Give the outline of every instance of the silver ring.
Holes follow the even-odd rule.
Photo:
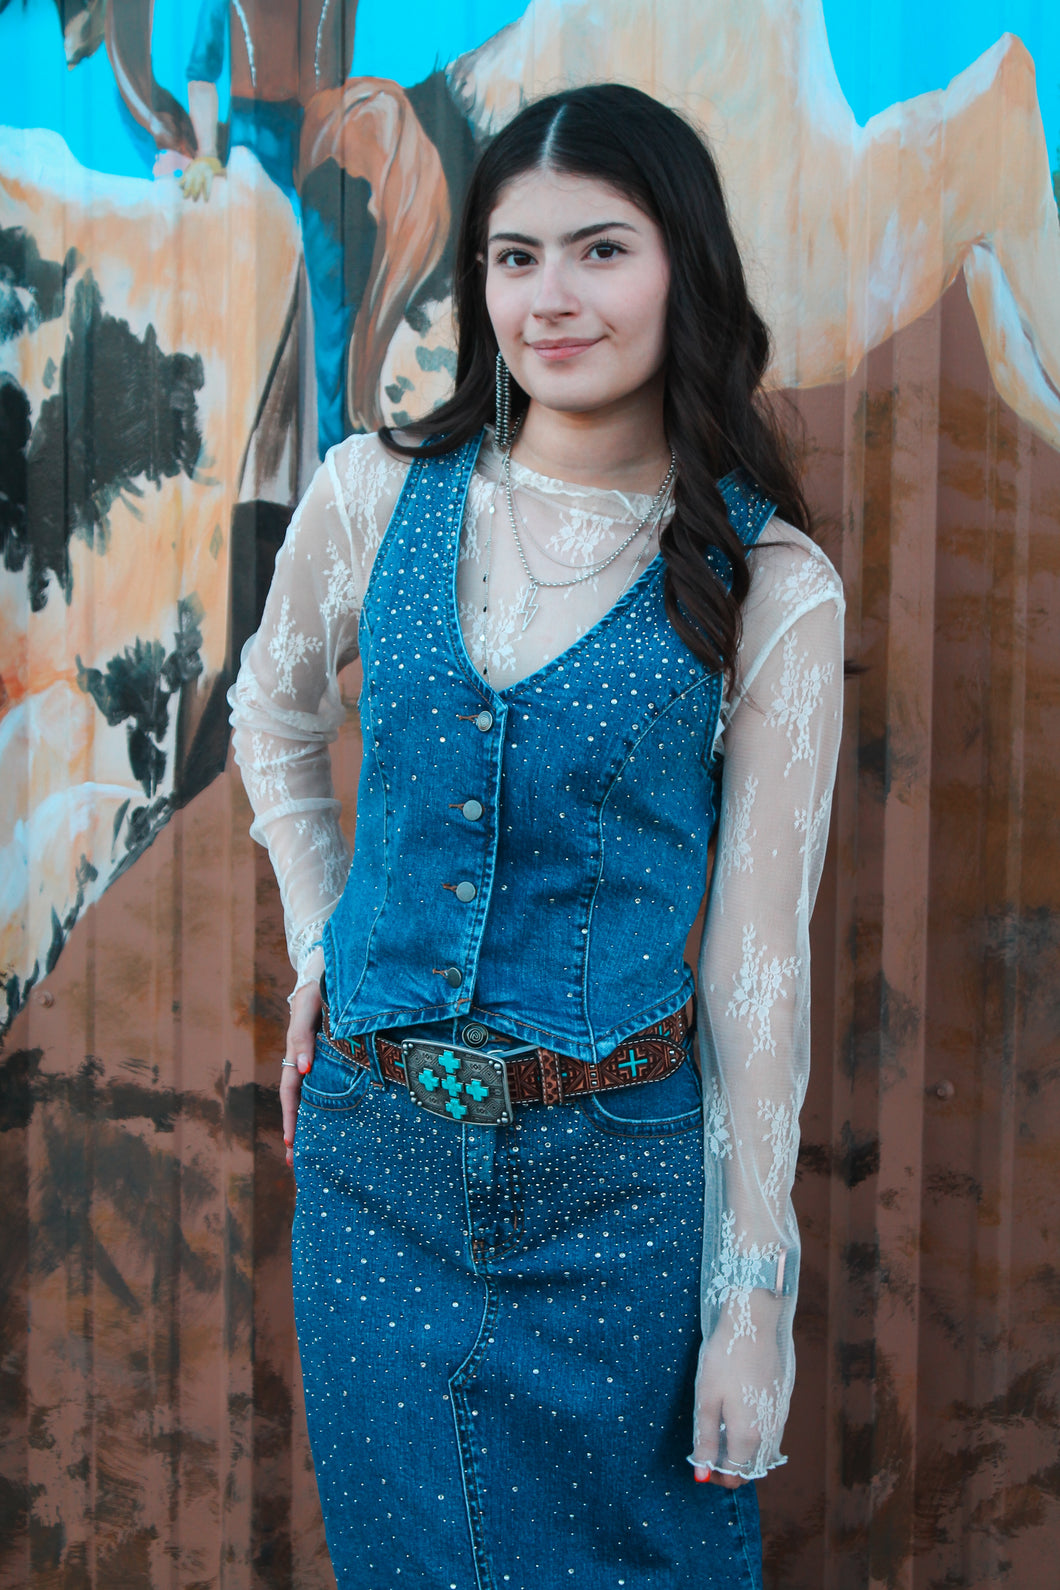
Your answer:
[[[298,1070],[298,1065],[285,1059],[281,1061],[281,1068],[289,1067]]]

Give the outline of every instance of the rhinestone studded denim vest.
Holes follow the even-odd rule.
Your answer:
[[[346,888],[323,936],[332,1031],[341,1036],[470,1015],[502,1031],[586,1061],[599,1060],[630,1035],[682,1007],[694,984],[682,953],[704,891],[708,846],[716,821],[717,779],[712,757],[723,683],[677,636],[664,610],[664,562],[659,556],[585,635],[523,681],[497,692],[474,670],[457,620],[456,573],[465,500],[480,437],[446,456],[413,462],[374,564],[359,623],[365,683],[360,704],[364,744],[353,861]],[[732,524],[747,547],[754,546],[775,508],[742,477],[729,475],[719,484]]]

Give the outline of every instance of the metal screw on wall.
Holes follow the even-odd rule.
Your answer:
[[[955,1096],[956,1090],[954,1083],[948,1080],[944,1080],[931,1085],[927,1089],[928,1094],[942,1100],[950,1100]]]
[[[38,1003],[45,1008],[51,1008],[55,1002],[55,997],[53,993],[49,991],[41,991],[38,996]]]

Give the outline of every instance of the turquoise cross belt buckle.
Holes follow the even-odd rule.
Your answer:
[[[401,1047],[408,1089],[414,1101],[429,1112],[452,1122],[478,1126],[495,1126],[511,1124],[513,1116],[504,1061],[457,1046],[422,1040],[405,1040]]]

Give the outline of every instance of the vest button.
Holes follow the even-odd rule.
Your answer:
[[[459,987],[463,980],[463,975],[459,968],[451,966],[444,970],[443,974],[447,983],[454,988]]]
[[[466,881],[462,881],[456,887],[455,892],[457,899],[463,903],[467,903],[471,901],[475,898],[477,891],[473,883]]]
[[[477,715],[474,720],[475,726],[483,733],[487,732],[492,728],[494,720],[492,714],[488,711],[484,710]]]
[[[474,799],[469,799],[461,806],[462,814],[468,821],[478,821],[483,815],[484,808],[480,802]]]

